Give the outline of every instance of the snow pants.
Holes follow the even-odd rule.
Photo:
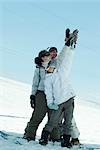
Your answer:
[[[76,139],[74,138],[79,138],[80,133],[76,123],[75,120],[75,118],[73,116],[71,123],[70,129],[71,133],[71,138]],[[59,123],[59,127],[62,128],[63,124],[62,125],[63,121],[63,112]],[[62,136],[62,133],[61,134]]]
[[[63,121],[62,125],[60,127],[60,134],[62,135],[66,134],[67,135],[71,135],[71,124],[73,116],[74,104],[74,99],[72,98],[67,101],[59,105],[59,109],[57,110],[52,110],[51,116],[50,117],[50,121],[49,119],[43,130],[45,130],[51,133],[54,127],[58,126],[61,118],[62,117]],[[63,115],[63,117],[61,116]]]
[[[25,137],[30,137],[35,139],[37,130],[39,126],[39,125],[42,121],[44,118],[47,112],[48,116],[48,121],[50,118],[51,112],[48,108],[47,106],[46,97],[43,91],[38,91],[38,93],[36,95],[35,107],[29,122],[27,123],[27,127],[25,129],[25,133],[23,133],[27,136]],[[56,127],[52,130],[51,137],[51,138],[55,139],[59,139],[60,137],[60,133],[58,128]]]

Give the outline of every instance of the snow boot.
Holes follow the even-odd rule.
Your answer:
[[[65,147],[70,148],[72,147],[72,145],[70,141],[70,137],[72,137],[70,135],[66,135],[64,134],[61,139],[61,147]]]
[[[49,138],[50,134],[51,133],[45,130],[42,131],[41,139],[39,140],[39,144],[43,145],[47,145],[48,143]]]
[[[72,138],[71,140],[71,144],[74,145],[80,145],[80,142],[78,138]]]
[[[27,140],[28,142],[33,140],[34,141],[35,141],[35,137],[27,137],[24,133],[23,139]]]

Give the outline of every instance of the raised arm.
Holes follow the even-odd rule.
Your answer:
[[[64,76],[68,77],[69,76],[72,64],[74,54],[75,50],[70,47],[67,47],[63,49],[65,50],[64,55],[62,61],[60,64],[58,69],[56,70],[62,75],[60,76]]]
[[[65,45],[58,56],[57,60],[57,64],[56,68],[59,69],[59,68],[62,63],[62,62],[64,59],[66,55],[66,51],[68,51],[68,49],[69,51],[68,46],[71,50],[75,48],[76,43],[78,35],[78,30],[77,29],[75,30],[71,33],[70,34],[70,29],[66,29],[65,38]]]
[[[65,45],[60,54],[58,57],[57,64],[57,69],[59,73],[63,73],[63,74],[67,76],[65,77],[68,77],[71,69],[72,62],[75,49],[76,45],[75,47],[78,35],[78,30],[77,29],[72,32],[74,33],[69,34],[68,32],[68,36],[66,34],[67,38],[64,40],[66,40],[65,43]],[[67,37],[69,36],[69,38]]]

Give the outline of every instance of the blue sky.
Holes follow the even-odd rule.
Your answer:
[[[100,40],[100,2],[95,0],[84,1],[72,0],[68,1],[60,0],[48,0],[48,2],[41,0],[37,2],[36,0],[28,0],[24,1],[22,0],[14,1],[1,0],[0,3],[0,76],[1,76],[31,84],[34,71],[34,64],[33,62],[35,55],[36,57],[39,51],[45,49],[50,46],[54,46],[57,47],[59,52],[61,50],[64,44],[65,29],[68,27],[72,30],[79,29],[79,37],[75,57],[73,64],[73,67],[71,77],[74,88],[80,93],[86,94],[91,93],[94,95],[99,95],[100,89]]]

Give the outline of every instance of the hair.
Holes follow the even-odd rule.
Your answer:
[[[34,61],[37,66],[41,67],[42,65],[42,61],[43,63],[42,57],[47,56],[51,55],[49,54],[51,53],[46,50],[43,50],[39,52],[38,57],[35,58]]]
[[[36,57],[34,60],[35,64],[39,66],[40,68],[42,64],[42,59],[40,57]]]
[[[51,47],[49,50],[49,52],[51,52],[55,50],[57,52],[58,52],[56,47]]]
[[[39,52],[38,57],[40,58],[45,56],[49,56],[50,54],[51,53],[46,50],[43,50]]]

